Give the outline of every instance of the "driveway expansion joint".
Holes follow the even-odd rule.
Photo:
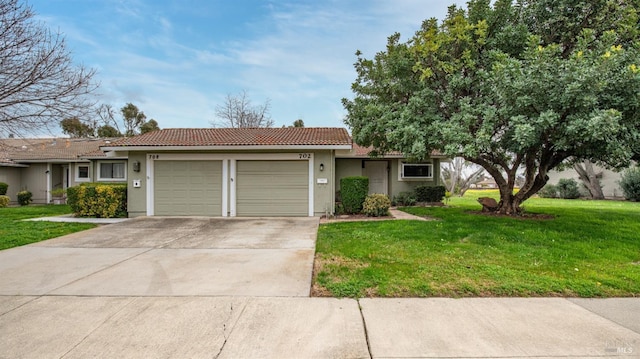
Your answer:
[[[132,297],[127,302],[123,304],[120,308],[105,318],[98,324],[94,328],[87,332],[88,333],[74,345],[70,347],[71,348],[60,357],[63,358],[67,356],[77,348],[90,337],[98,330],[102,327],[109,322],[121,312],[128,306],[136,300],[136,298]]]
[[[129,257],[123,259],[114,263],[110,263],[110,264],[106,266],[88,274],[61,285],[47,292],[42,296],[50,295],[54,295],[53,293],[63,288],[78,282],[105,271],[116,266],[153,250],[155,248],[148,248],[147,250],[139,252]]]

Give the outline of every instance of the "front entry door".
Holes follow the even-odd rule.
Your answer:
[[[363,176],[369,177],[369,194],[377,193],[382,194],[388,194],[388,165],[387,161],[365,161],[365,167],[363,172]]]

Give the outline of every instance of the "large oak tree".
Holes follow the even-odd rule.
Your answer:
[[[466,9],[451,6],[445,21],[427,20],[411,39],[401,43],[399,33],[390,37],[386,49],[368,60],[359,53],[355,68],[358,76],[352,87],[354,98],[342,100],[348,114],[344,122],[351,128],[355,141],[361,145],[374,147],[374,154],[397,150],[416,160],[424,159],[435,149],[452,157],[459,156],[486,169],[500,187],[499,213],[520,214],[522,203],[542,188],[548,180],[547,173],[568,159],[585,160],[611,167],[627,166],[640,139],[640,43],[638,39],[638,2],[602,0],[497,0],[491,5],[489,0],[471,0]],[[524,172],[524,183],[515,195],[514,188],[519,170]]]

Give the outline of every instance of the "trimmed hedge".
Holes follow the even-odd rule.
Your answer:
[[[366,198],[368,193],[369,181],[368,177],[358,176],[354,176],[350,177],[345,177],[340,180],[342,203],[345,213],[351,214],[360,213],[362,210],[364,201]]]
[[[0,208],[3,208],[8,207],[8,206],[10,202],[10,197],[5,195],[0,195]]]
[[[415,191],[416,195],[417,202],[440,202],[444,199],[446,192],[446,188],[443,186],[434,186],[423,185],[416,187]]]
[[[70,206],[72,210],[77,216],[84,217],[110,218],[127,216],[127,184],[122,184],[87,183],[76,186],[67,188],[67,202]]]
[[[17,193],[17,198],[18,202],[21,206],[25,206],[29,205],[32,201],[32,194],[29,190],[24,190]]]
[[[9,185],[7,183],[1,182],[0,183],[0,195],[6,195]]]

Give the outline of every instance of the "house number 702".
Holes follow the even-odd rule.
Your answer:
[[[299,155],[299,159],[310,159],[312,155],[310,154],[312,153],[300,153]]]

